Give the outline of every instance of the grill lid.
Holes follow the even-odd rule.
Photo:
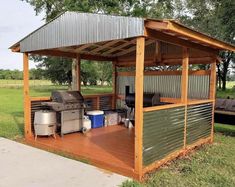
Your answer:
[[[84,98],[83,97],[79,91],[53,91],[51,97],[53,102],[57,102],[66,104],[73,103],[82,103],[84,102]]]

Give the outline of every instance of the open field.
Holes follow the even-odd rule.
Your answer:
[[[216,124],[215,129],[216,133],[215,138],[215,143],[212,145],[208,145],[204,146],[186,158],[182,158],[175,161],[170,164],[163,167],[156,172],[149,175],[145,183],[141,184],[134,181],[124,182],[123,187],[130,187],[149,186],[153,187],[158,186],[173,186],[171,187],[180,186],[235,186],[235,126],[228,125]],[[0,136],[16,140],[20,140],[23,136],[23,93],[21,88],[0,88]],[[67,89],[67,86],[57,86],[50,85],[46,86],[38,86],[31,89],[30,96],[49,96],[51,91],[55,89]],[[83,94],[104,93],[112,92],[110,87],[101,87],[97,86],[95,87],[83,87]]]

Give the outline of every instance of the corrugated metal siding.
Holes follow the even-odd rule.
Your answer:
[[[155,93],[153,92],[158,92],[161,94],[161,98],[162,97],[181,98],[181,76],[179,75],[159,75],[157,76],[144,76],[144,92]],[[191,99],[207,99],[209,96],[209,86],[210,82],[209,81],[210,79],[208,75],[204,76],[198,76],[190,75],[189,78],[189,84],[188,97]],[[118,76],[117,79],[117,88],[118,94],[125,94],[125,86],[128,85],[130,86],[130,92],[135,92],[135,77],[133,76]]]
[[[149,112],[144,113],[143,136],[143,164],[146,166],[154,162],[154,161],[159,160],[163,158],[167,155],[174,151],[183,147],[184,137],[184,121],[185,107],[180,107],[176,108],[173,108],[155,111]]]
[[[51,22],[45,25],[31,34],[25,38],[20,42],[21,52],[26,52],[30,51],[46,49],[78,45],[118,39],[128,38],[143,35],[144,33],[144,19],[140,18],[130,17],[116,16],[97,14],[86,13],[72,12],[66,12]]]
[[[207,103],[209,104],[204,104],[194,105],[188,106],[187,113],[187,138],[186,140],[187,144],[191,144],[202,138],[204,138],[209,137],[211,133],[212,113],[212,103]]]
[[[188,94],[188,98],[193,99],[208,99],[209,97],[209,95],[210,79],[209,75],[198,76],[194,75],[190,75],[189,78]]]
[[[181,76],[177,75],[166,76],[164,75],[161,75],[157,76],[144,76],[144,92],[152,93],[159,92],[161,95],[161,97],[166,97],[179,98],[181,95]],[[117,81],[117,88],[118,94],[125,94],[125,86],[128,85],[130,86],[130,92],[135,92],[135,77],[131,76],[118,76]]]

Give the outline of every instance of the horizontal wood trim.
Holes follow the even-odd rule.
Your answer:
[[[151,76],[152,74],[152,76],[157,75],[182,75],[182,71],[145,71],[144,74],[145,75]],[[197,71],[189,71],[189,75],[210,75],[210,70],[199,70]],[[118,71],[117,76],[135,76],[135,72],[119,72]]]
[[[51,100],[51,97],[31,97],[30,99],[31,103],[33,101],[38,101]]]
[[[177,103],[181,103],[181,98],[173,98],[165,97],[161,97],[160,100],[161,102],[172,103],[176,104]]]
[[[210,137],[208,138],[204,138],[197,141],[197,142],[186,147],[186,149],[182,149],[174,152],[170,154],[163,159],[155,162],[144,168],[143,169],[143,173],[145,174],[153,170],[157,169],[168,162],[173,160],[182,155],[184,155],[188,153],[193,149],[196,147],[197,147],[210,142],[211,138]]]
[[[114,95],[115,94],[110,94],[104,93],[106,94],[94,94],[88,95],[90,94],[86,95],[83,95],[83,96],[85,99],[90,98],[104,97],[106,96],[109,97],[113,97]]]
[[[148,107],[143,108],[144,113],[145,112],[148,112],[160,110],[172,108],[180,107],[185,106],[185,104],[179,103],[180,104],[176,103],[178,104],[172,104],[162,105],[158,106]]]
[[[210,103],[214,101],[213,99],[209,99],[207,100],[188,100],[188,101],[187,105],[191,105],[198,104]]]

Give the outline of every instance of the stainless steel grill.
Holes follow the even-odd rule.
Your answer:
[[[48,102],[42,102],[42,105],[48,106],[51,109],[57,112],[57,121],[60,132],[62,136],[65,134],[80,131],[82,130],[83,119],[84,113],[84,99],[80,92],[78,91],[53,91],[51,95],[51,97],[52,101]]]

